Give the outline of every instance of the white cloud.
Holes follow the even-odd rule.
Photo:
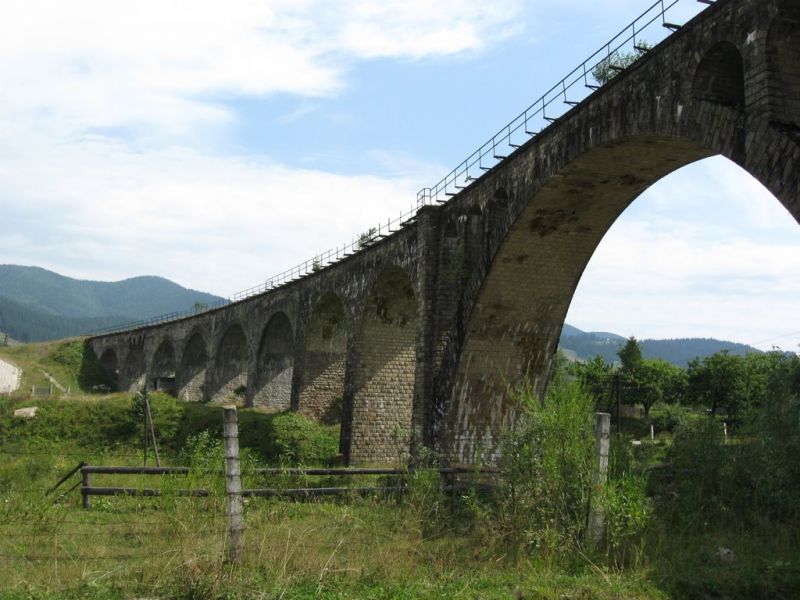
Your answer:
[[[237,119],[235,99],[282,93],[304,98],[301,110],[314,110],[315,104],[343,89],[345,72],[358,61],[377,58],[417,59],[476,50],[506,34],[520,3],[507,0],[489,7],[478,0],[437,3],[426,0],[384,2],[303,0],[191,0],[122,2],[117,0],[8,0],[0,25],[0,112],[0,247],[4,262],[33,263],[82,277],[115,279],[146,273],[159,273],[186,284],[226,295],[330,246],[342,244],[360,228],[410,207],[419,183],[411,184],[397,164],[387,177],[341,176],[282,165],[264,156],[222,156],[201,148],[203,139],[225,129]]]
[[[783,206],[752,177],[725,159],[713,158],[690,166],[660,181],[633,204],[620,218],[601,243],[583,275],[566,320],[587,330],[608,330],[639,337],[714,337],[752,343],[794,331],[800,290],[800,228]],[[769,349],[769,341],[758,345]]]
[[[452,54],[482,48],[488,40],[508,32],[508,24],[519,8],[512,0],[488,6],[476,0],[440,3],[423,0],[380,3],[354,0],[331,3],[320,0],[242,0],[223,3],[206,0],[120,2],[107,0],[65,2],[58,0],[14,0],[4,3],[4,17],[0,23],[0,87],[10,92],[0,97],[0,112],[5,120],[24,120],[69,134],[86,129],[120,127],[151,128],[163,134],[183,133],[195,126],[223,122],[234,117],[215,97],[261,96],[278,92],[313,97],[332,95],[341,89],[343,73],[354,60],[379,57],[410,58]]]
[[[0,188],[6,198],[14,197],[14,202],[3,202],[4,223],[0,249],[4,262],[41,265],[78,277],[116,279],[143,274],[160,274],[192,287],[227,295],[253,284],[323,250],[342,244],[364,229],[409,206],[415,197],[413,183],[400,177],[339,176],[312,170],[293,169],[261,159],[242,157],[213,157],[177,147],[144,154],[133,153],[122,143],[94,140],[57,149],[33,162],[26,155],[9,164],[0,173]],[[17,227],[31,233],[20,237],[13,233]]]

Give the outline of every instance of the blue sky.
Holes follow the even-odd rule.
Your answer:
[[[0,36],[0,262],[41,266],[79,279],[116,280],[143,274],[161,275],[189,287],[228,296],[349,239],[377,222],[411,207],[420,188],[431,185],[651,4],[641,0],[496,0],[383,0],[304,0],[131,2],[101,1],[6,0]],[[644,337],[712,336],[797,350],[800,339],[797,311],[800,294],[800,228],[777,201],[739,168],[718,157],[690,166],[664,179],[633,204],[603,241],[582,280],[567,320],[578,327]],[[681,0],[670,19],[680,23],[703,7],[694,0]],[[663,33],[656,28],[644,36],[655,42]]]

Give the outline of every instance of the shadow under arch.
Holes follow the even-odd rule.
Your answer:
[[[254,406],[263,406],[279,409],[287,409],[290,404],[294,363],[294,355],[293,351],[294,339],[292,326],[288,316],[282,312],[277,312],[271,316],[263,331],[258,350],[255,375],[250,385],[252,389],[249,403]]]
[[[131,346],[126,356],[122,372],[120,386],[122,390],[133,392],[139,391],[144,387],[146,380],[146,359],[144,351],[140,345]]]
[[[119,384],[120,367],[119,360],[116,351],[112,348],[107,348],[102,354],[99,360],[109,379],[111,390],[116,391]]]
[[[176,386],[178,398],[185,401],[196,402],[204,401],[205,397],[208,362],[208,353],[205,339],[200,331],[195,330],[190,336],[183,349],[180,365],[176,374]]]
[[[214,363],[213,376],[210,381],[208,393],[209,400],[213,402],[228,402],[244,397],[246,392],[248,348],[246,336],[242,327],[236,323],[232,323],[225,331],[219,343]]]
[[[444,426],[439,438],[439,449],[453,463],[472,463],[479,454],[489,460],[497,456],[499,436],[515,422],[516,410],[508,388],[528,379],[536,395],[542,395],[546,389],[564,319],[582,274],[599,243],[622,212],[650,185],[687,164],[719,153],[686,138],[646,135],[624,137],[599,144],[573,159],[535,191],[512,224],[493,257],[467,321],[466,333],[454,374],[453,383],[442,410]],[[771,191],[800,223],[800,207],[794,194],[795,186],[779,178],[764,177],[764,171],[746,169]]]
[[[345,364],[350,330],[346,311],[343,303],[339,296],[333,293],[326,293],[315,305],[305,334],[302,370],[299,375],[297,407],[300,413],[326,424],[335,424],[341,422],[341,411],[344,392]]]
[[[164,339],[158,347],[153,357],[149,375],[149,389],[156,391],[163,391],[175,395],[176,387],[175,389],[177,367],[174,346],[170,340]]]
[[[348,463],[405,463],[409,457],[416,374],[417,300],[412,282],[407,272],[400,267],[392,266],[381,273],[370,290],[357,331],[349,364],[344,400],[345,414],[342,428],[343,452]],[[344,441],[349,434],[349,447]]]

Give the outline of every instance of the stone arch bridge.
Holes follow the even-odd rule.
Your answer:
[[[191,401],[241,398],[249,405],[290,408],[324,421],[341,419],[341,449],[350,463],[402,462],[422,447],[429,447],[452,463],[467,463],[494,454],[499,434],[514,420],[515,408],[506,387],[528,376],[536,393],[544,392],[566,312],[585,266],[616,218],[650,185],[684,165],[712,155],[724,155],[754,176],[800,221],[800,3],[795,0],[718,0],[648,53],[442,205],[424,206],[398,231],[332,265],[257,296],[184,319],[91,338],[87,342],[124,389],[135,389],[146,383],[172,387],[178,397]]]

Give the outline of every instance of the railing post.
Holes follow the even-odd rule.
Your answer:
[[[229,559],[232,564],[237,562],[243,550],[243,538],[244,532],[243,511],[241,477],[239,457],[237,410],[235,406],[224,406],[223,411],[223,420],[225,455],[226,486],[229,535]]]
[[[81,467],[82,484],[81,488],[82,500],[82,508],[87,510],[90,506],[90,497],[87,489],[91,486],[90,474],[87,470],[87,466],[85,465]]]
[[[594,478],[594,484],[590,498],[590,505],[588,527],[589,541],[591,545],[596,546],[602,542],[604,531],[604,509],[600,503],[607,481],[610,429],[610,413],[596,413],[595,435],[596,439],[596,453],[597,463]]]

